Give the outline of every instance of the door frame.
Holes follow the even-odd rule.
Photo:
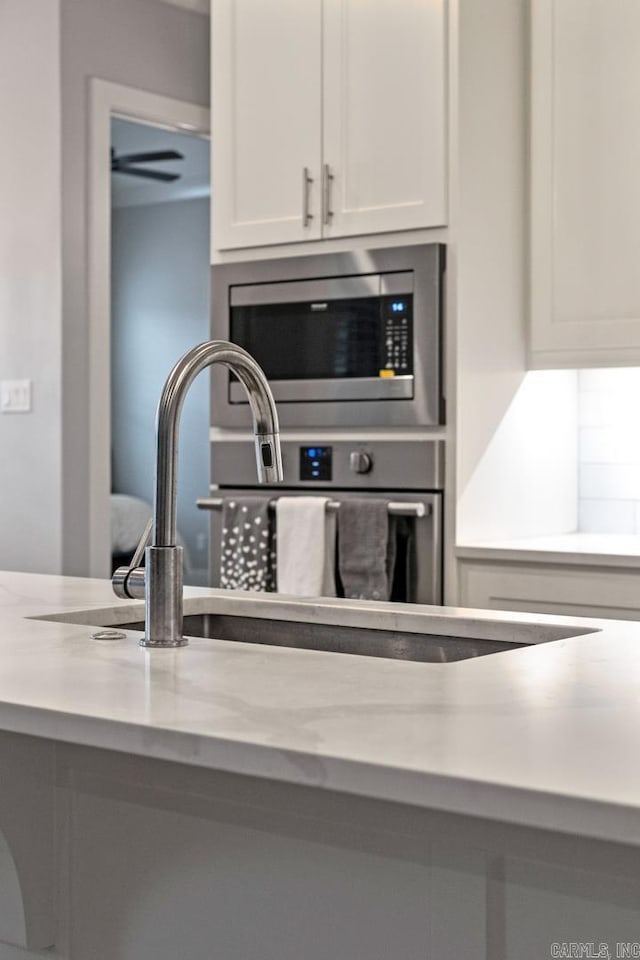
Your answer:
[[[88,233],[89,417],[89,576],[109,578],[111,572],[110,559],[111,426],[110,405],[111,380],[110,334],[111,330],[111,197],[110,174],[111,118],[116,117],[208,138],[210,129],[210,111],[205,107],[92,77],[90,84],[89,124]]]

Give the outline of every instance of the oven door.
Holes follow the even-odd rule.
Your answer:
[[[442,605],[443,599],[442,573],[443,567],[442,532],[442,492],[352,491],[314,488],[314,493],[329,497],[337,510],[342,499],[353,497],[384,497],[389,499],[390,513],[393,518],[392,530],[396,540],[396,563],[391,601]],[[275,503],[275,492],[257,488],[242,488],[216,490],[217,495],[197,501],[198,507],[210,511],[210,584],[217,588],[220,584],[220,546],[222,538],[222,512],[223,498],[264,495]],[[278,493],[286,496],[309,495],[309,489],[279,489]]]

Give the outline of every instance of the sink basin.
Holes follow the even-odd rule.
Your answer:
[[[427,632],[419,633],[388,629],[374,629],[314,622],[302,622],[256,617],[222,614],[205,613],[184,616],[184,636],[202,637],[231,642],[255,643],[276,646],[418,662],[447,663],[517,649],[535,642],[543,642],[590,632],[584,629],[559,628],[547,627],[548,636],[541,627],[542,640],[483,639],[463,636],[450,636]],[[137,621],[117,625],[119,629],[144,630],[144,622]]]
[[[312,600],[244,595],[238,596],[235,591],[217,591],[215,597],[185,598],[183,636],[214,639],[227,643],[239,642],[378,658],[442,664],[491,655],[541,643],[546,643],[599,632],[599,628],[586,623],[555,623],[546,618],[499,614],[493,619],[480,615],[461,616],[459,611],[403,604],[392,610],[385,604],[379,609],[372,603],[331,599]],[[144,632],[144,605],[138,603],[128,607],[120,606],[101,609],[71,611],[33,618],[88,626],[92,634],[97,626]]]

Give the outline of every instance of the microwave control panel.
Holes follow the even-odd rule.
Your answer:
[[[413,350],[412,295],[404,296],[385,297],[383,307],[384,323],[383,327],[384,345],[382,356],[384,361],[380,371],[380,376],[409,375],[413,374]]]

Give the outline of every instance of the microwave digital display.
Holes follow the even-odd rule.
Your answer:
[[[269,303],[256,303],[230,306],[230,339],[253,354],[270,381],[347,379],[409,376],[413,375],[413,295],[371,296],[316,301]]]

